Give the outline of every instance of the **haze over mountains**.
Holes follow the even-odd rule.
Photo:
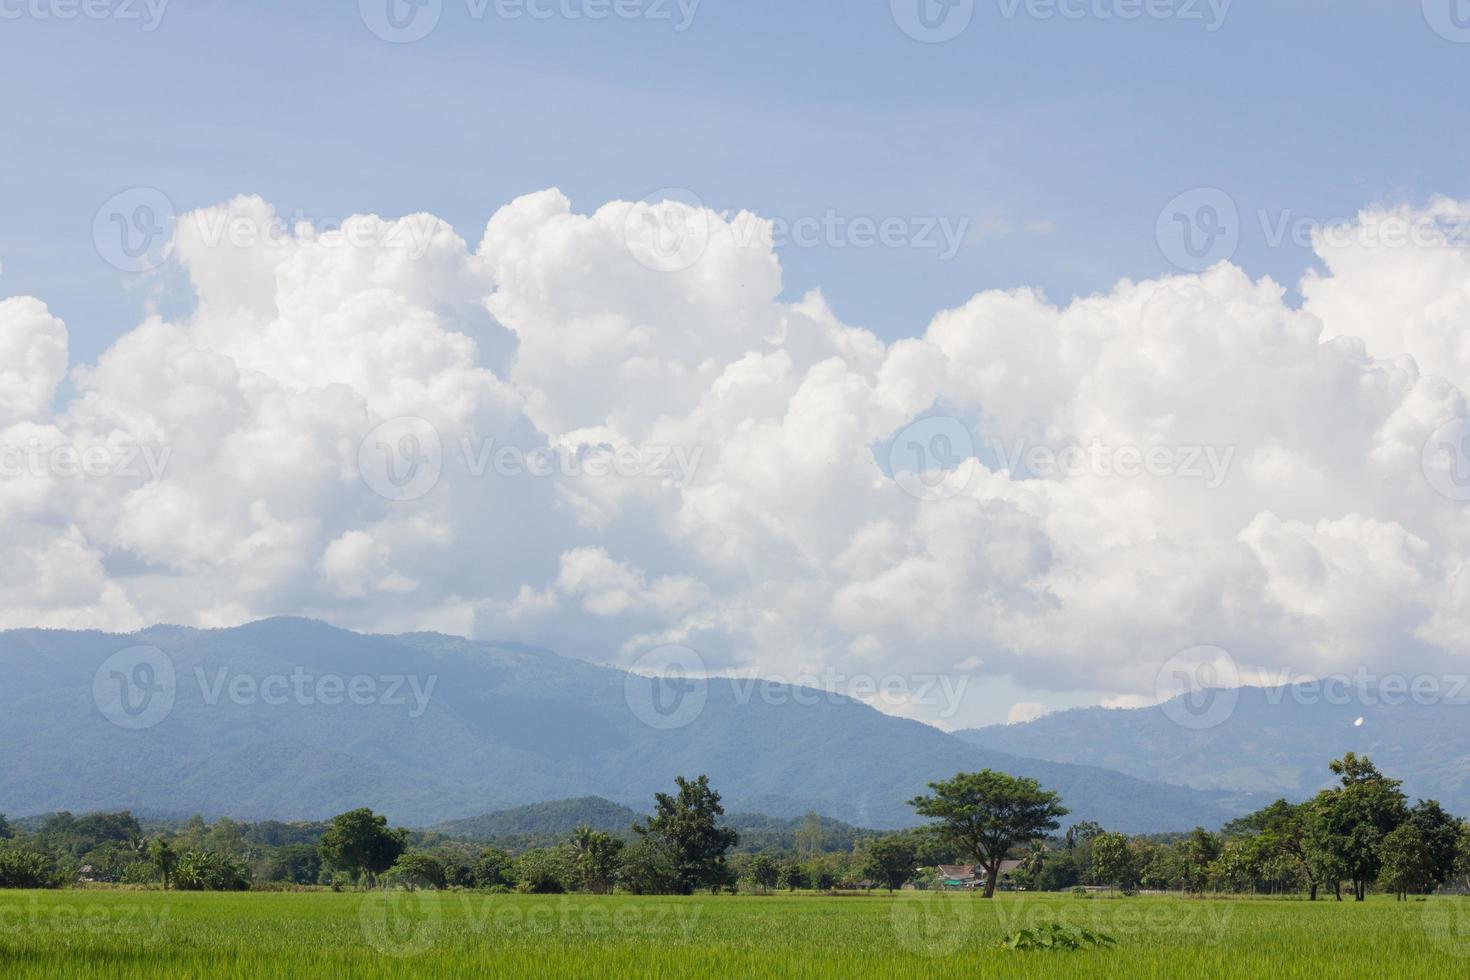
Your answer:
[[[1411,692],[1365,685],[1300,685],[1277,688],[1241,688],[1232,709],[1222,724],[1196,731],[1176,724],[1162,706],[1136,709],[1085,708],[1058,712],[1028,723],[959,731],[955,737],[988,749],[1056,761],[1102,767],[1202,789],[1225,789],[1304,799],[1335,780],[1325,764],[1349,751],[1367,755],[1390,777],[1402,779],[1409,797],[1437,799],[1453,812],[1470,812],[1470,717],[1470,689],[1450,682],[1438,683],[1435,697],[1417,697]]]
[[[131,808],[144,812],[286,819],[318,818],[366,804],[405,824],[425,826],[531,803],[596,795],[645,813],[655,792],[670,789],[674,776],[708,773],[730,811],[793,817],[812,811],[865,828],[899,827],[917,823],[906,801],[935,779],[987,767],[1030,776],[1061,793],[1073,816],[1132,833],[1218,825],[1259,800],[1237,792],[1186,788],[1084,765],[1024,758],[973,745],[923,724],[886,715],[842,696],[750,698],[729,682],[710,681],[703,711],[685,727],[664,731],[646,724],[629,705],[650,698],[655,681],[542,651],[435,635],[363,636],[309,620],[277,619],[221,631],[159,626],[127,637],[91,632],[22,630],[0,633],[0,666],[7,680],[0,726],[8,762],[0,776],[0,810],[17,816],[62,809]],[[163,717],[155,700],[137,717],[99,708],[115,685],[162,688],[170,671],[174,677]],[[155,646],[167,664],[108,659],[135,645]]]

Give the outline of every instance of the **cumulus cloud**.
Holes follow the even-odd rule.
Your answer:
[[[1027,723],[1041,718],[1050,713],[1046,706],[1037,702],[1021,702],[1013,705],[1008,712],[1006,723],[1011,725]]]
[[[1098,690],[1120,704],[1150,701],[1156,672],[1176,651],[1208,642],[1231,651],[1244,673],[1442,666],[1469,653],[1470,534],[1462,504],[1426,480],[1421,459],[1432,432],[1470,409],[1470,259],[1451,233],[1384,248],[1372,231],[1396,216],[1438,228],[1468,209],[1442,200],[1421,212],[1365,211],[1357,234],[1318,240],[1324,271],[1307,279],[1299,309],[1278,285],[1224,264],[1202,274],[1133,282],[1059,306],[1034,290],[989,291],[935,317],[919,336],[890,343],[840,321],[820,294],[783,300],[780,264],[763,237],[740,231],[756,217],[619,201],[580,215],[558,191],[543,191],[504,206],[474,248],[432,215],[351,218],[334,239],[302,229],[245,237],[230,230],[281,226],[267,202],[245,197],[180,218],[171,254],[193,285],[198,305],[181,319],[148,318],[71,376],[74,396],[54,404],[67,364],[65,327],[35,298],[0,301],[0,446],[43,447],[0,476],[0,509],[9,560],[0,577],[0,624],[130,628],[161,620],[216,625],[272,614],[307,614],[364,629],[436,629],[535,642],[599,660],[628,662],[650,646],[681,642],[698,650],[712,670],[752,669],[775,676],[952,671],[957,663],[1040,690]],[[80,476],[57,459],[101,446],[110,465]]]

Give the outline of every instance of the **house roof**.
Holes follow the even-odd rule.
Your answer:
[[[936,870],[939,876],[947,879],[964,880],[983,877],[985,872],[981,867],[968,865],[939,865]],[[1002,876],[1014,873],[1022,864],[1022,860],[1003,860],[1000,864],[999,871]]]
[[[939,875],[944,878],[962,880],[977,877],[980,873],[980,869],[974,866],[966,865],[940,865],[936,868]]]

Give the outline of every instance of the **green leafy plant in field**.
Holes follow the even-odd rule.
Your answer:
[[[1067,926],[1053,922],[1033,928],[1020,930],[1007,936],[999,945],[1001,949],[1022,951],[1051,950],[1077,951],[1087,949],[1109,948],[1116,945],[1116,941],[1110,936],[1078,927]]]

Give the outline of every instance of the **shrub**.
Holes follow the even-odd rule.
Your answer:
[[[60,885],[57,876],[53,871],[51,861],[42,854],[13,847],[0,847],[0,888],[51,888]]]
[[[210,851],[199,852],[189,851],[180,857],[172,880],[176,888],[185,891],[248,891],[250,881],[248,870],[244,864]]]
[[[516,889],[522,893],[539,894],[559,894],[567,891],[572,874],[571,862],[563,848],[549,848],[528,851],[515,861]]]
[[[1112,947],[1117,943],[1112,937],[1078,927],[1066,926],[1053,922],[1030,929],[1023,929],[1008,936],[999,944],[1002,949],[1022,951],[1051,950],[1072,951]]]

